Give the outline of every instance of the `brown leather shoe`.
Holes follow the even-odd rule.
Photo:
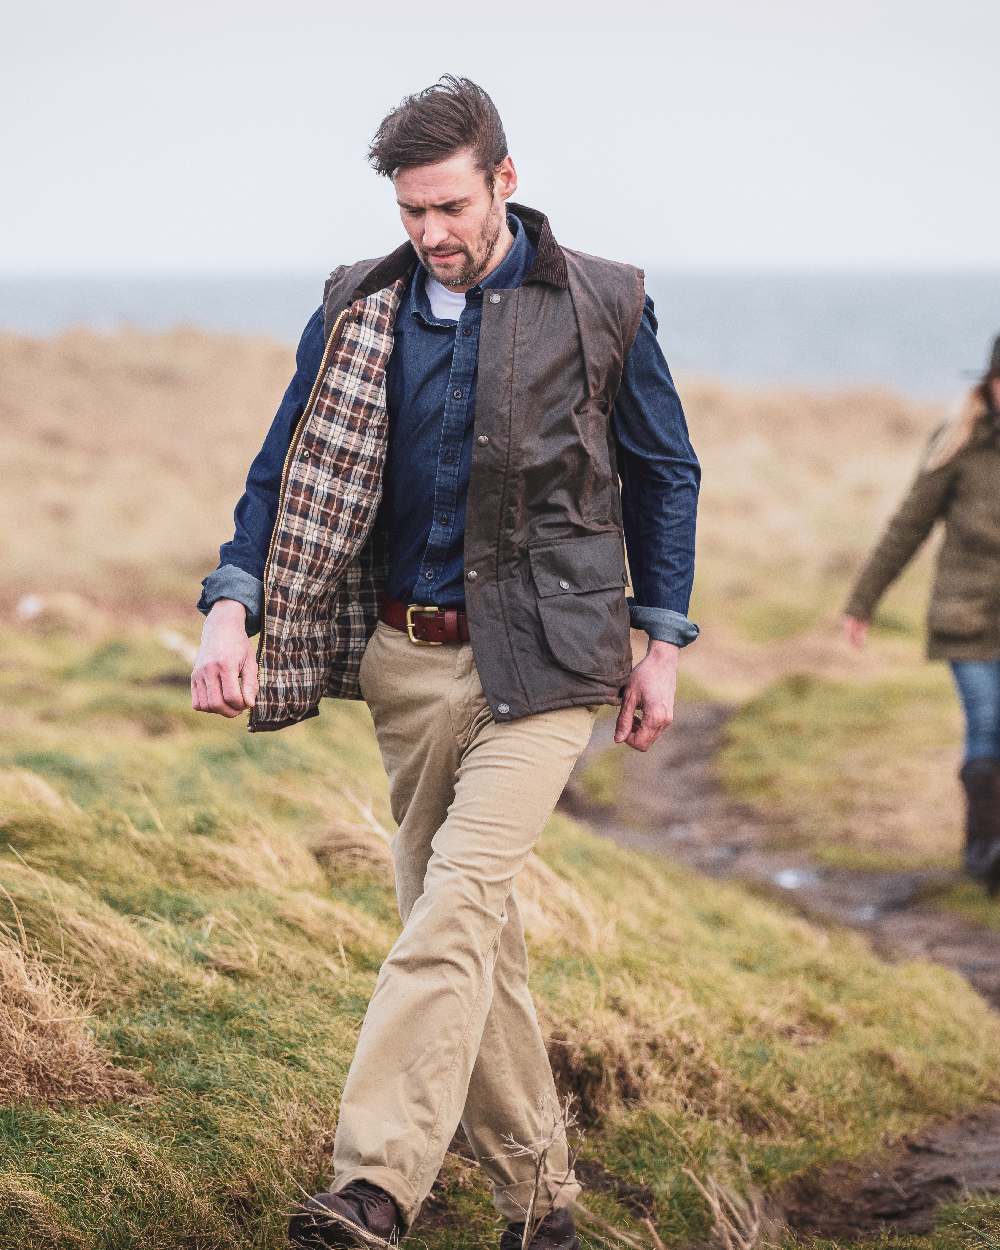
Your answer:
[[[324,1250],[328,1248],[397,1247],[406,1231],[399,1209],[393,1198],[383,1189],[362,1180],[349,1184],[336,1193],[322,1193],[315,1195],[301,1205],[291,1217],[288,1233],[291,1246],[311,1250]]]
[[[580,1243],[577,1237],[573,1220],[568,1210],[564,1208],[558,1208],[549,1212],[541,1222],[528,1243],[528,1250],[580,1250]],[[508,1223],[500,1238],[500,1250],[521,1250],[524,1228],[524,1222],[519,1223]]]

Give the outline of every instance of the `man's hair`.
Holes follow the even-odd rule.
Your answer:
[[[392,177],[399,169],[439,162],[464,149],[470,149],[477,165],[486,175],[487,183],[492,191],[494,170],[508,154],[507,141],[498,112],[489,95],[471,80],[446,74],[430,87],[407,97],[382,120],[369,147],[368,159],[379,175]]]

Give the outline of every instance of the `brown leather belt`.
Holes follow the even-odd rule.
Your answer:
[[[466,613],[463,609],[444,608],[415,604],[406,604],[401,601],[386,598],[379,601],[379,619],[391,626],[406,633],[411,642],[420,645],[440,645],[447,642],[467,642],[470,638]]]

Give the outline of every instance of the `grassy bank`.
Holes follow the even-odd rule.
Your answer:
[[[6,714],[0,736],[3,1028],[0,1128],[0,1247],[279,1247],[289,1198],[323,1180],[341,1085],[376,970],[397,929],[385,837],[391,824],[367,710],[359,703],[328,704],[320,720],[279,735],[247,736],[243,727],[190,712],[186,666],[145,629],[84,638],[80,630],[8,635],[0,672]],[[579,1098],[592,1207],[621,1228],[636,1227],[626,1195],[640,1185],[668,1245],[704,1234],[711,1224],[706,1203],[689,1174],[739,1186],[744,1159],[754,1183],[767,1188],[819,1161],[861,1153],[884,1137],[1000,1092],[994,1061],[1000,1026],[958,977],[922,964],[887,969],[850,935],[829,935],[731,888],[611,847],[558,815],[550,823],[523,890],[533,952],[533,980],[561,1085]],[[491,1245],[496,1232],[479,1173],[452,1158],[430,1217],[417,1232],[431,1250]]]
[[[743,705],[729,723],[718,763],[730,793],[782,815],[798,844],[806,844],[820,863],[862,870],[957,867],[962,841],[963,798],[957,775],[961,754],[961,713],[946,665],[920,665],[891,678],[867,682],[831,680],[800,673],[780,679]],[[934,907],[952,909],[976,923],[1000,929],[1000,909],[972,882],[962,882],[928,899]]]
[[[278,1249],[290,1199],[324,1180],[342,1082],[377,969],[397,930],[387,844],[392,829],[367,710],[360,704],[327,704],[320,720],[271,736],[193,713],[172,622],[194,640],[196,583],[213,565],[247,468],[291,373],[288,347],[182,330],[160,335],[71,333],[46,341],[0,336],[5,474],[0,521],[16,537],[0,558],[5,633],[0,669],[0,1111],[0,1250]],[[706,1236],[712,1219],[699,1184],[770,1189],[816,1164],[862,1154],[877,1142],[1000,1092],[995,1069],[998,1023],[958,977],[921,964],[887,968],[851,935],[830,935],[739,890],[610,846],[557,815],[520,890],[532,948],[533,982],[560,1084],[578,1098],[587,1204],[618,1228],[633,1229],[645,1209],[670,1247]],[[835,620],[853,571],[905,483],[935,412],[881,392],[742,391],[682,380],[686,411],[704,470],[695,615],[704,635],[684,657],[685,695],[741,703],[721,763],[733,791],[788,813],[799,836],[840,862],[946,862],[958,843],[952,769],[957,760],[957,711],[942,672],[921,666],[918,641],[928,553],[892,593],[875,646],[858,658],[839,643]],[[416,1235],[431,1250],[473,1250],[496,1242],[488,1196],[476,1168],[453,1156]],[[995,1234],[995,1203],[958,1208],[920,1250],[964,1250]],[[947,904],[983,912],[973,894]],[[614,793],[614,769],[594,781]]]

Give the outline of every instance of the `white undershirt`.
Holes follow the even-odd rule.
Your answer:
[[[425,285],[432,311],[435,317],[442,320],[458,320],[465,308],[466,302],[465,292],[453,292],[428,273]]]

